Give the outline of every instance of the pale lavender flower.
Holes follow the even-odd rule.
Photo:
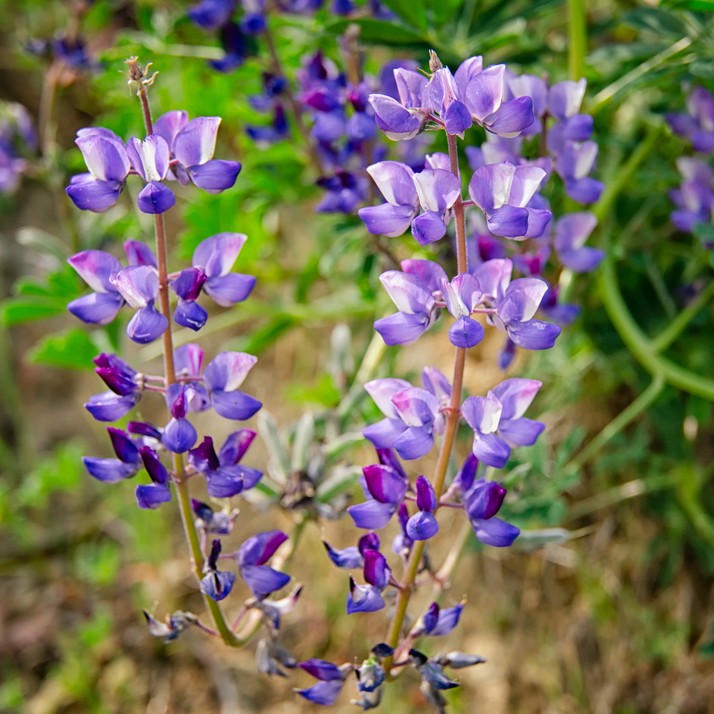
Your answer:
[[[689,95],[686,103],[688,112],[679,114],[669,113],[665,117],[675,133],[690,140],[695,151],[709,154],[714,150],[714,97],[709,91],[702,87],[695,87]]]
[[[146,265],[129,266],[111,274],[109,281],[124,300],[137,311],[127,325],[127,334],[133,341],[144,344],[154,341],[168,328],[168,319],[156,309],[154,303],[158,297],[159,289],[158,271],[152,266]]]
[[[594,270],[604,258],[604,252],[598,249],[587,247],[584,244],[597,224],[597,219],[592,213],[586,212],[568,214],[559,219],[555,225],[553,245],[562,264],[566,267],[576,272],[588,272]]]
[[[137,205],[142,212],[150,214],[163,214],[176,204],[175,194],[161,182],[167,178],[170,158],[168,143],[160,136],[152,133],[143,141],[133,137],[129,140],[127,151],[133,167],[147,184],[137,196]]]

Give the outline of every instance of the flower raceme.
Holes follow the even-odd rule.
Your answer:
[[[233,186],[242,166],[238,162],[213,159],[218,128],[222,119],[218,117],[199,117],[189,121],[186,112],[176,111],[165,114],[156,121],[153,132],[143,140],[132,137],[126,145],[113,131],[102,127],[81,129],[78,133],[76,143],[84,158],[88,172],[74,176],[65,192],[79,209],[96,212],[106,211],[116,203],[129,175],[137,174],[146,184],[137,197],[137,205],[143,213],[160,214],[169,210],[177,202],[174,193],[164,182],[178,181],[183,184],[191,182],[207,192],[218,193]]]

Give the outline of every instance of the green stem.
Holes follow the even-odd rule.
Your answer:
[[[168,270],[167,241],[163,214],[156,214],[154,223],[159,287],[159,302],[161,313],[167,318],[169,325],[162,335],[165,382],[167,387],[177,382],[174,363],[173,335],[172,334],[173,324],[170,306]],[[203,557],[199,538],[192,512],[188,484],[185,478],[185,466],[182,454],[172,454],[173,460],[174,481],[181,520],[191,556],[191,565],[197,580],[201,581],[203,573]],[[140,102],[147,134],[153,134],[153,124],[144,75],[144,70],[140,67],[135,57],[129,61],[131,79],[137,82],[137,92]],[[230,646],[239,646],[243,644],[230,629],[217,602],[203,594],[203,600],[212,617],[215,628],[223,641]]]
[[[710,282],[696,297],[692,302],[681,311],[657,337],[651,340],[652,347],[658,352],[662,352],[673,343],[714,295],[714,282]]]
[[[661,394],[665,386],[665,382],[662,375],[658,373],[646,389],[642,392],[616,417],[599,432],[563,469],[564,475],[579,471],[585,463],[591,459],[603,446],[623,430],[653,403]]]
[[[587,53],[587,26],[585,0],[568,0],[568,36],[569,40],[568,53],[569,79],[576,81],[584,76],[585,57]]]
[[[456,436],[461,413],[461,398],[465,365],[466,348],[455,348],[451,398],[445,417],[445,428],[438,456],[432,483],[438,501],[443,492],[448,466]],[[400,639],[411,595],[413,591],[421,563],[426,541],[417,541],[412,548],[402,580],[402,588],[399,592],[386,643],[396,649]],[[468,269],[466,247],[465,216],[463,202],[460,196],[454,205],[454,213],[456,232],[457,273],[464,273]],[[451,172],[460,179],[456,136],[447,135]],[[393,657],[385,660],[385,670],[390,673]]]

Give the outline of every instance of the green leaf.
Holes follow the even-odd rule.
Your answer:
[[[336,34],[342,34],[349,25],[357,24],[360,28],[360,40],[369,44],[378,44],[393,47],[423,49],[433,44],[425,33],[394,21],[384,21],[371,18],[362,18],[355,20],[342,20],[327,26],[326,31]]]
[[[655,7],[642,7],[635,10],[625,13],[623,17],[624,23],[639,30],[648,30],[659,36],[664,35],[670,35],[673,39],[680,38],[689,34],[687,26],[679,16],[673,12],[668,10]]]
[[[66,309],[66,300],[59,298],[47,298],[38,296],[36,297],[9,298],[0,305],[0,320],[4,326],[9,327],[33,321],[45,319],[64,313]]]
[[[74,328],[65,332],[48,335],[41,340],[28,354],[30,361],[37,364],[45,364],[64,369],[89,370],[92,366],[92,359],[101,351],[94,342],[90,334],[79,328]]]

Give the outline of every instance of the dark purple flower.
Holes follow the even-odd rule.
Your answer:
[[[117,458],[105,458],[83,457],[82,461],[89,474],[98,480],[107,483],[114,483],[131,477],[136,474],[141,464],[141,458],[138,446],[127,433],[119,429],[108,427],[107,431]]]
[[[496,547],[509,547],[521,532],[518,528],[494,516],[500,509],[506,494],[506,489],[496,482],[480,479],[475,481],[472,488],[465,495],[465,509],[477,538],[486,544]]]
[[[432,484],[423,476],[418,476],[416,483],[417,496],[416,503],[418,510],[415,514],[410,517],[406,525],[406,533],[413,541],[427,540],[433,537],[439,531],[439,527],[435,517],[434,512],[437,506],[437,500]]]
[[[346,665],[338,666],[326,661],[313,658],[298,664],[298,666],[320,681],[316,684],[309,688],[295,691],[309,701],[325,706],[334,704],[344,685],[347,675],[352,669],[352,665]]]
[[[137,502],[140,508],[147,509],[153,509],[171,500],[171,493],[169,485],[170,477],[168,470],[161,462],[156,452],[151,447],[144,445],[139,450],[144,467],[153,482],[149,485],[138,485],[135,492]]]
[[[354,614],[360,612],[374,612],[383,609],[386,605],[379,589],[373,585],[358,585],[351,576],[350,579],[350,590],[347,600],[347,614]]]
[[[219,571],[217,565],[218,557],[221,551],[221,541],[218,539],[213,539],[210,553],[204,565],[204,571],[206,574],[202,579],[200,583],[200,588],[203,593],[215,601],[223,600],[231,591],[235,582],[236,574],[228,571]]]
[[[170,384],[166,391],[166,402],[171,414],[171,419],[162,431],[161,441],[165,447],[174,453],[185,453],[194,445],[197,439],[197,432],[186,416],[194,387],[189,384]]]
[[[462,602],[450,608],[441,609],[437,603],[433,602],[417,624],[415,629],[417,634],[424,634],[434,636],[440,636],[445,635],[452,631],[458,624],[462,612],[464,608],[464,603]]]
[[[265,564],[272,556],[279,546],[287,540],[287,536],[279,530],[275,530],[256,534],[245,541],[235,557],[240,569],[241,576],[258,600],[262,600],[273,592],[279,590],[289,582],[291,576],[273,569]]]

